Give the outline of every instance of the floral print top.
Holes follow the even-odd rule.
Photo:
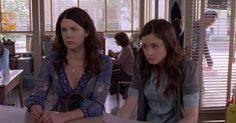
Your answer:
[[[79,103],[79,107],[74,106],[72,106],[73,110],[77,109],[78,108],[82,110],[85,116],[85,117],[100,116],[103,114],[104,106],[105,101],[110,87],[110,82],[112,70],[112,62],[110,58],[108,56],[104,55],[100,55],[101,61],[101,70],[99,74],[95,76],[90,71],[86,70],[84,72],[81,77],[79,81],[79,84],[74,88],[76,89],[72,89],[68,81],[64,66],[61,70],[58,76],[56,73],[53,67],[53,60],[55,56],[54,52],[45,58],[39,77],[36,79],[38,80],[30,97],[25,100],[25,105],[28,109],[33,105],[37,104],[41,105],[44,109],[45,105],[44,101],[48,91],[49,87],[50,84],[54,84],[55,86],[56,93],[58,97],[56,103],[53,108],[52,110],[63,112],[68,111],[66,106],[67,102],[67,98],[71,96],[72,94],[76,94],[84,98]]]

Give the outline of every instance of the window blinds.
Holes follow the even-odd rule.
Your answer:
[[[235,69],[236,65],[233,61],[232,57],[234,53],[233,50],[233,46],[229,44],[235,44],[235,39],[231,37],[234,31],[231,27],[235,25],[233,21],[235,17],[232,13],[232,8],[235,8],[235,4],[230,3],[233,1],[224,2],[220,1],[216,2],[211,2],[207,0],[195,0],[186,4],[185,3],[186,9],[185,7],[186,11],[191,11],[191,17],[190,22],[185,22],[191,26],[185,28],[191,28],[191,33],[186,33],[191,35],[191,40],[185,40],[187,50],[190,46],[192,50],[188,50],[188,54],[189,52],[193,58],[196,57],[198,61],[198,65],[201,91],[200,106],[201,109],[211,109],[225,108],[226,102],[231,95],[231,91],[233,86],[235,86],[236,78]],[[203,22],[199,22],[199,26],[195,24],[198,20],[204,17],[204,13],[210,10],[217,12],[218,17],[214,23],[208,27],[205,28],[206,24]],[[213,67],[208,67],[206,53],[206,46],[209,48],[209,53],[212,59],[213,63]],[[198,50],[199,50],[198,54],[194,54],[193,52],[196,48],[196,40],[199,46]],[[207,42],[205,46],[204,41]]]
[[[139,28],[139,0],[66,0],[68,1],[62,0],[44,0],[45,28],[46,31],[55,31],[55,25],[58,17],[61,12],[67,8],[75,6],[78,6],[88,12],[89,16],[90,15],[94,22],[97,31],[109,32],[116,31],[137,31]]]

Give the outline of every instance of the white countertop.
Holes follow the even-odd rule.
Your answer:
[[[20,108],[9,106],[1,106],[0,104],[0,122],[3,123],[34,123],[31,118],[30,115],[30,113],[26,111],[26,108]],[[105,117],[99,117],[87,118],[79,120],[76,120],[68,123],[143,123],[145,122],[140,122],[132,120],[122,119],[113,115],[105,113],[104,116]]]

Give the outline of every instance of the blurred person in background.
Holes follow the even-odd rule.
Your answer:
[[[206,28],[210,27],[211,25],[215,23],[215,22],[218,17],[217,13],[216,12],[212,10],[209,10],[204,13],[204,18],[201,18],[197,21],[193,23],[193,36],[192,55],[192,59],[197,62],[198,62],[199,58],[199,56],[198,56],[200,45],[199,47],[200,37],[200,25],[202,22],[203,20],[204,25],[204,29],[206,36],[204,38],[205,40],[203,42],[203,53],[207,63],[208,68],[211,69],[213,65],[213,61],[211,56],[209,50],[207,42],[207,36],[208,36],[206,32]]]
[[[117,87],[118,81],[131,81],[133,72],[134,60],[134,56],[133,51],[130,45],[130,41],[126,33],[122,32],[118,32],[120,33],[116,33],[114,37],[116,44],[121,47],[121,51],[118,53],[117,54],[115,53],[111,50],[108,51],[109,56],[113,57],[113,70],[111,80],[110,94],[112,95],[117,94]],[[129,87],[129,85],[122,84],[120,87],[120,92],[122,95],[124,100],[127,96],[127,91]]]

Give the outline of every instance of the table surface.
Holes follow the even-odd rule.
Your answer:
[[[34,123],[30,116],[30,113],[24,108],[19,108],[8,106],[1,106],[0,104],[0,121],[6,123]],[[105,113],[104,116],[105,117],[99,117],[87,118],[79,120],[75,120],[68,123],[144,123],[146,122],[141,122],[132,120],[122,119],[116,116],[109,114]]]
[[[0,81],[0,87],[6,86],[7,85],[17,76],[23,72],[23,70],[21,69],[17,70],[10,70],[8,75],[4,75],[3,77],[3,81]]]

